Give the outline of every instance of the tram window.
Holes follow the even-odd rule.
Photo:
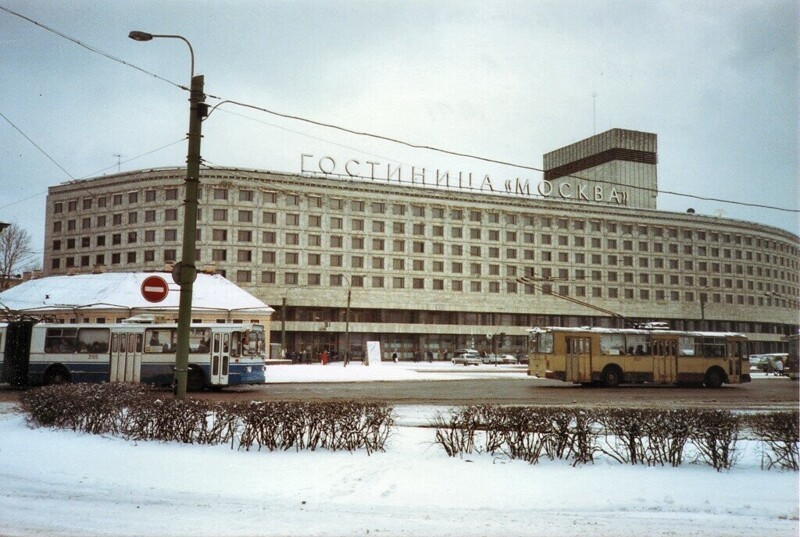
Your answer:
[[[602,334],[600,338],[600,343],[601,353],[605,355],[620,355],[625,354],[625,340],[623,334]]]

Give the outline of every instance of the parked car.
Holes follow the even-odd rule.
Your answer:
[[[508,354],[486,354],[482,359],[483,364],[519,364],[517,358],[512,355]]]
[[[457,350],[454,355],[452,359],[452,364],[475,365],[481,365],[481,357],[477,350],[471,349],[464,349],[462,350]]]

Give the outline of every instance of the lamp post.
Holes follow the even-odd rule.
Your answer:
[[[175,396],[178,400],[185,398],[188,376],[188,362],[193,284],[197,275],[195,264],[196,227],[200,165],[201,132],[202,120],[207,114],[208,107],[204,102],[204,76],[194,74],[194,54],[190,42],[180,35],[154,34],[138,31],[133,31],[128,34],[131,39],[138,41],[149,41],[155,38],[166,38],[179,39],[185,42],[189,48],[191,58],[190,103],[190,113],[188,138],[187,171],[185,189],[182,258],[172,271],[173,278],[180,287],[177,347],[175,369],[176,389]]]

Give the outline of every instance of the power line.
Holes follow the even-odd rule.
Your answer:
[[[68,176],[72,179],[75,179],[71,174],[43,149],[32,139],[27,135],[16,125],[7,117],[0,111],[0,116],[14,128],[18,132],[35,147]]]
[[[20,18],[34,25],[82,47],[90,51],[100,55],[106,58],[137,70],[143,73],[168,83],[185,91],[190,91],[187,87],[172,81],[166,78],[146,70],[131,63],[116,57],[99,49],[67,35],[46,25],[14,11],[4,6],[0,5],[0,10],[4,11],[10,14]]]
[[[484,162],[544,173],[543,169],[532,166],[519,164],[502,160],[420,144],[409,142],[396,138],[352,129],[299,116],[282,113],[262,107],[231,100],[224,100],[214,106],[211,111],[223,104],[228,103],[252,109],[287,119],[299,121],[313,125],[332,129],[351,134],[390,142],[416,149],[422,149],[459,157],[467,158]],[[640,190],[647,192],[685,197],[699,200],[708,201],[795,213],[800,213],[799,209],[791,209],[768,205],[736,201],[664,190],[641,186],[625,185],[629,188]],[[568,174],[564,176],[595,183],[620,186],[618,183],[600,179],[590,178],[572,174]],[[219,97],[208,95],[210,97],[219,99]]]
[[[413,148],[431,151],[458,157],[467,158],[483,162],[543,173],[543,169],[535,167],[458,151],[451,150],[428,145],[409,142],[398,138],[357,130],[296,115],[279,112],[255,105],[207,94],[207,97],[221,101],[210,110],[209,115],[217,108],[223,104],[228,103],[258,111],[286,119],[303,122],[312,125],[339,131],[358,136],[367,137]],[[168,83],[186,91],[190,91],[187,87],[153,73],[87,44],[5,7],[0,5],[0,9],[70,41],[90,51]],[[663,194],[728,204],[794,213],[800,213],[800,209],[791,209],[769,205],[744,202],[657,189],[648,187],[628,185],[629,188],[657,194]],[[589,182],[619,186],[613,182],[570,174],[565,176]]]

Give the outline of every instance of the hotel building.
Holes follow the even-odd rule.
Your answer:
[[[752,222],[657,210],[656,134],[614,129],[544,155],[544,180],[538,184],[443,172],[408,169],[355,160],[339,162],[330,157],[302,155],[300,174],[226,168],[202,169],[196,252],[198,269],[219,273],[273,307],[271,340],[293,350],[344,349],[348,339],[352,353],[364,352],[367,341],[380,341],[385,357],[396,351],[403,359],[431,351],[437,358],[463,347],[514,353],[526,350],[525,329],[535,325],[614,326],[637,322],[662,321],[677,329],[745,332],[755,343],[753,352],[780,352],[788,335],[797,334],[800,287],[799,237],[785,230]],[[67,183],[48,189],[44,274],[98,271],[158,271],[180,259],[185,167],[134,171]]]

